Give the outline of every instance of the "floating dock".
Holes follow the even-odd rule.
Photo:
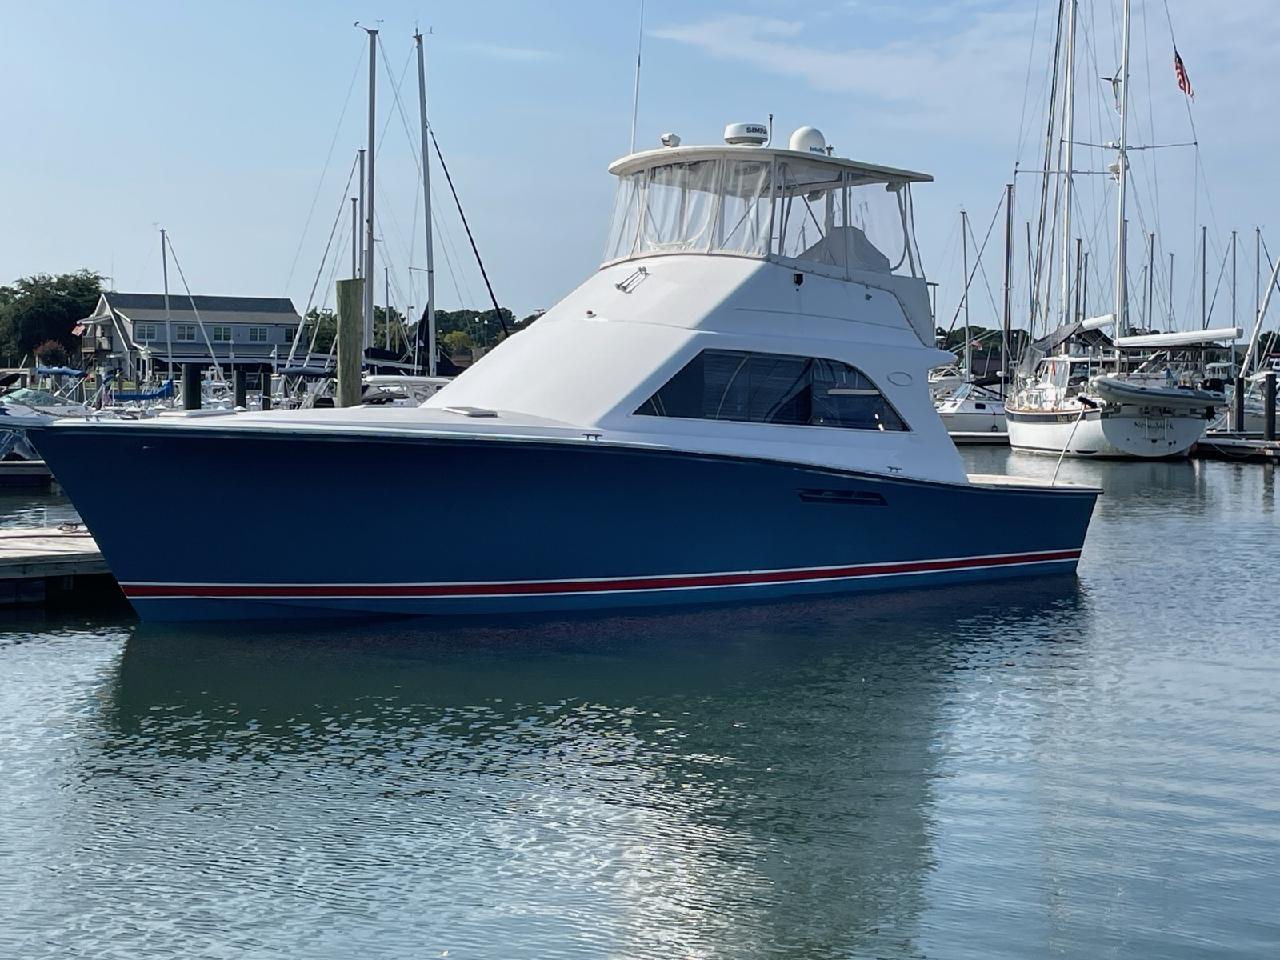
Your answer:
[[[1280,440],[1267,440],[1258,434],[1224,433],[1220,434],[1208,434],[1193,447],[1191,454],[1193,458],[1252,463],[1280,463]]]
[[[954,444],[958,446],[1009,446],[1008,432],[985,431],[957,431],[948,433]]]
[[[79,603],[124,600],[94,540],[82,526],[69,524],[58,528],[0,530],[0,606],[53,604],[72,601]]]
[[[44,460],[0,460],[0,489],[10,489],[14,488],[47,490],[53,486],[53,478],[50,470]]]

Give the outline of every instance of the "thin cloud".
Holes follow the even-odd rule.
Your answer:
[[[554,59],[558,56],[555,52],[545,49],[518,47],[479,42],[469,42],[456,45],[458,49],[484,57],[511,62],[524,63],[545,61]]]
[[[838,31],[828,18],[819,23],[755,14],[728,15],[658,26],[649,35],[693,48],[714,59],[741,63],[760,71],[800,80],[814,90],[857,96],[860,112],[874,115],[888,127],[922,127],[969,139],[1007,135],[1022,110],[1030,80],[1032,101],[1040,94],[1051,52],[1053,4],[1041,3],[1038,13],[1030,4],[986,0],[966,0],[925,6],[876,0],[844,0],[846,28]],[[1183,2],[1172,12],[1180,49],[1206,106],[1212,100],[1234,120],[1242,111],[1269,111],[1271,52],[1280,42],[1280,21],[1271,16],[1273,0],[1239,0],[1226,7]],[[1159,96],[1170,83],[1173,37],[1163,10],[1147,5],[1146,18],[1134,25],[1135,58],[1147,58],[1157,87],[1151,109],[1173,121],[1183,108],[1180,98]],[[1098,70],[1110,73],[1118,25],[1103,17],[1086,43],[1097,45]],[[1146,94],[1145,68],[1135,63],[1134,90]],[[877,42],[861,42],[868,20],[878,21]],[[1205,126],[1221,118],[1201,111],[1198,117]],[[1084,75],[1096,66],[1081,55]],[[1266,124],[1258,124],[1248,137],[1261,135]]]
[[[691,46],[716,59],[744,62],[766,72],[798,78],[817,90],[860,95],[867,106],[882,112],[896,124],[925,122],[951,130],[975,127],[975,116],[1007,125],[1011,109],[1016,112],[1021,102],[1032,21],[1024,11],[976,14],[966,28],[932,40],[916,35],[909,40],[891,40],[876,46],[833,48],[806,41],[804,22],[738,14],[653,29],[652,36]]]

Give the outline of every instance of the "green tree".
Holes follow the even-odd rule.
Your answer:
[[[51,340],[57,340],[69,353],[77,349],[76,339],[71,332],[74,325],[91,314],[101,293],[101,276],[87,269],[59,275],[40,274],[20,279],[10,286],[0,286],[0,350],[12,365],[30,357],[37,346]]]
[[[491,348],[503,339],[502,327],[492,310],[436,310],[437,337],[444,349],[452,354],[468,352],[476,347]],[[334,310],[313,308],[307,313],[299,352],[304,354],[313,331],[317,331],[314,350],[318,353],[328,353],[336,336],[337,319]],[[391,312],[393,349],[400,349],[410,353],[422,316],[410,317],[407,329],[401,327],[407,319],[394,307]],[[508,331],[514,333],[524,328],[541,316],[542,310],[518,320],[508,308],[502,308],[502,316]],[[374,343],[379,346],[384,342],[387,314],[384,307],[375,305],[374,328]],[[404,339],[407,333],[409,344],[407,348]]]
[[[306,315],[298,352],[299,356],[305,356],[313,334],[315,334],[315,343],[313,348],[316,353],[327,354],[332,346],[336,337],[337,319],[335,311],[328,309],[311,308]]]
[[[448,355],[453,356],[470,352],[475,345],[470,336],[466,331],[454,329],[447,332],[440,336],[440,341]]]

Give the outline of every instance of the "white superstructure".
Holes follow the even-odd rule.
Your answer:
[[[603,267],[526,331],[506,341],[423,406],[434,411],[463,407],[513,411],[603,432],[611,439],[655,443],[711,452],[749,454],[941,480],[964,481],[963,467],[932,407],[926,387],[929,369],[949,357],[932,346],[933,326],[926,286],[909,226],[909,184],[931,179],[926,175],[816,154],[751,146],[687,147],[645,151],[619,160],[609,168],[621,180]],[[706,348],[841,360],[862,371],[910,427],[906,430],[841,430],[638,415],[636,411],[694,357]]]
[[[911,229],[910,185],[932,179],[924,174],[809,152],[744,145],[663,147],[626,156],[609,168],[620,180],[603,267],[528,328],[505,341],[415,411],[314,410],[289,413],[300,429],[369,422],[370,429],[570,437],[596,442],[658,445],[699,452],[745,455],[947,482],[967,482],[963,465],[933,407],[927,387],[929,369],[951,358],[933,346],[933,321],[927,289]],[[824,401],[869,419],[857,429],[830,429],[832,422],[803,422],[725,407],[699,416],[649,415],[640,409],[706,350],[721,365],[743,355],[773,357],[785,370],[800,369],[795,363],[839,362],[844,380],[825,391]]]

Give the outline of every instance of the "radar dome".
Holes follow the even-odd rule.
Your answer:
[[[827,144],[824,136],[817,128],[810,126],[804,126],[792,133],[789,143],[789,149],[793,151],[826,155],[827,151]]]
[[[733,145],[745,145],[760,146],[765,144],[768,140],[768,128],[765,124],[751,123],[731,123],[726,126],[724,136],[726,143]]]

